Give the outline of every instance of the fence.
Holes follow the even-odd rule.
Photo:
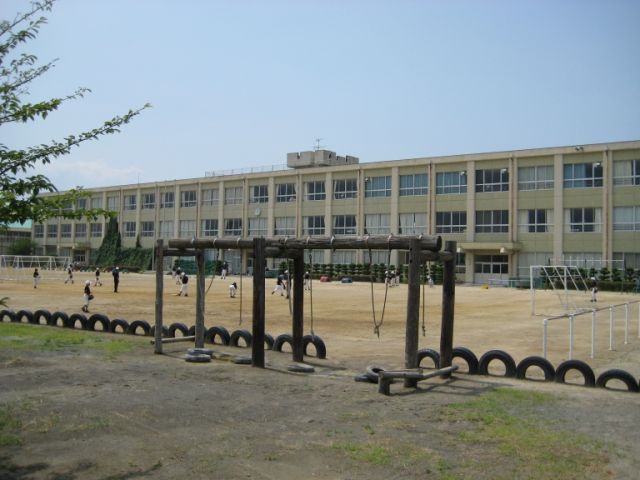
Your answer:
[[[629,344],[629,329],[630,305],[638,304],[638,338],[640,338],[640,300],[637,300],[599,308],[594,308],[589,310],[545,318],[543,321],[543,357],[547,359],[548,347],[548,328],[549,322],[564,319],[569,319],[569,359],[573,358],[575,328],[575,318],[584,315],[591,314],[591,348],[590,357],[595,359],[596,327],[597,313],[601,311],[609,310],[609,350],[614,350],[615,309],[624,307],[625,318],[624,319],[624,343]]]

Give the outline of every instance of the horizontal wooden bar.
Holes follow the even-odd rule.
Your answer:
[[[195,336],[183,336],[181,337],[167,338],[163,338],[161,339],[161,343],[172,343],[190,341],[195,341]],[[155,340],[151,340],[150,342],[151,344],[155,344]]]
[[[452,373],[458,369],[457,365],[451,366],[435,370],[428,373],[422,373],[421,371],[411,370],[385,371],[381,371],[377,374],[379,375],[378,388],[379,393],[386,395],[390,395],[390,384],[394,378],[406,378],[418,381]]]

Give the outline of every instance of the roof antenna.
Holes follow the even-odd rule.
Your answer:
[[[318,151],[325,148],[326,147],[320,144],[322,138],[317,138],[315,139],[316,143],[314,146],[314,151]]]

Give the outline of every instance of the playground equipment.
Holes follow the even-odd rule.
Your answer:
[[[536,301],[535,299],[536,289],[542,286],[541,282],[546,281],[557,295],[562,309],[562,314],[574,313],[585,310],[579,307],[577,300],[590,290],[578,267],[567,265],[537,265],[530,267],[531,314],[532,315],[554,315],[549,313],[538,313],[536,309]]]
[[[30,278],[33,271],[36,267],[40,270],[59,270],[63,271],[72,263],[71,257],[18,255],[0,255],[0,280],[18,281]]]

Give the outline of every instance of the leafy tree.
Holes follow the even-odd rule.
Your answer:
[[[80,186],[62,194],[41,196],[42,193],[57,192],[56,188],[46,176],[30,172],[37,166],[47,164],[57,158],[70,153],[71,149],[89,140],[96,140],[106,135],[119,132],[121,127],[151,105],[146,104],[141,108],[113,118],[95,129],[68,136],[62,140],[21,149],[13,149],[0,142],[0,229],[6,230],[8,223],[23,222],[30,219],[38,223],[50,217],[79,218],[85,217],[93,219],[110,213],[104,209],[68,209],[64,207],[76,204],[76,200],[87,195]],[[66,96],[30,103],[23,98],[29,95],[29,85],[50,70],[56,64],[56,60],[43,64],[37,64],[37,56],[17,51],[27,42],[35,39],[41,28],[47,21],[40,13],[51,11],[55,0],[44,0],[40,2],[33,2],[29,11],[17,14],[14,19],[0,21],[0,124],[23,123],[45,119],[65,102],[82,98],[90,90],[81,87]]]
[[[7,251],[9,255],[31,255],[35,252],[36,244],[35,242],[28,238],[16,240],[13,244],[9,246]]]

